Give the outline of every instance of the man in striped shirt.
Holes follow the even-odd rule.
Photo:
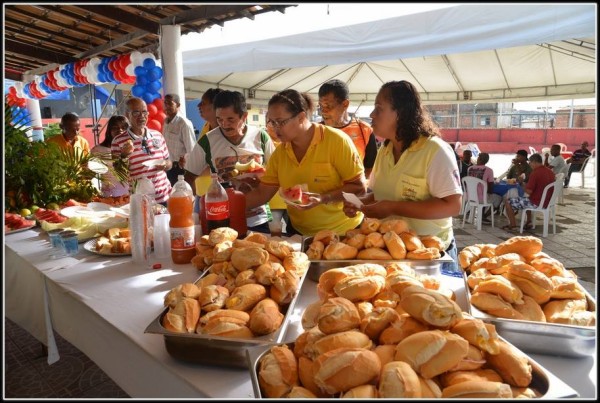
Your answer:
[[[156,202],[165,205],[171,191],[171,185],[165,173],[173,167],[169,157],[169,152],[164,138],[160,132],[150,129],[146,125],[148,118],[147,104],[141,99],[133,97],[126,102],[127,108],[126,115],[130,122],[130,126],[127,132],[120,134],[114,138],[111,147],[112,154],[128,161],[129,171],[130,189],[134,191],[137,180],[145,177],[151,180],[154,186]]]

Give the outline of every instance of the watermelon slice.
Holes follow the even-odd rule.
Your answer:
[[[309,196],[307,193],[307,186],[305,183],[300,185],[296,185],[286,189],[280,189],[280,193],[282,198],[287,202],[293,204],[304,205],[309,202]]]

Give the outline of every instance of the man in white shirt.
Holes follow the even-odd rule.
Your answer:
[[[185,174],[184,166],[189,154],[195,146],[195,136],[192,122],[182,116],[179,111],[180,105],[180,97],[176,94],[167,94],[164,98],[164,109],[166,116],[163,128],[163,136],[165,139],[173,166],[166,174],[172,186],[177,182],[177,176]]]
[[[561,146],[557,144],[553,144],[551,148],[550,153],[545,153],[544,166],[551,168],[555,175],[562,173],[564,173],[566,177],[568,170],[568,166],[561,154]],[[549,157],[552,156],[552,158]]]

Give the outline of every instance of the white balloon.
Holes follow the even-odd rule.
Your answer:
[[[152,53],[144,53],[143,55],[143,59],[141,60],[144,60],[148,58],[150,58],[155,61],[156,61],[156,59]]]

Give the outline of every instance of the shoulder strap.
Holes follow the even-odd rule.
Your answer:
[[[212,173],[217,173],[217,172],[213,164],[212,159],[210,144],[209,140],[207,135],[203,135],[197,142],[200,147],[204,150],[205,154],[205,160],[206,162],[209,166]]]
[[[266,145],[266,144],[270,138],[270,137],[267,132],[263,129],[261,127],[260,131],[261,147],[263,154],[265,153]]]
[[[365,138],[364,132],[362,127],[363,123],[358,117],[355,117],[357,124],[361,133],[361,136],[363,139],[365,146],[366,147],[368,143],[368,138]]]

